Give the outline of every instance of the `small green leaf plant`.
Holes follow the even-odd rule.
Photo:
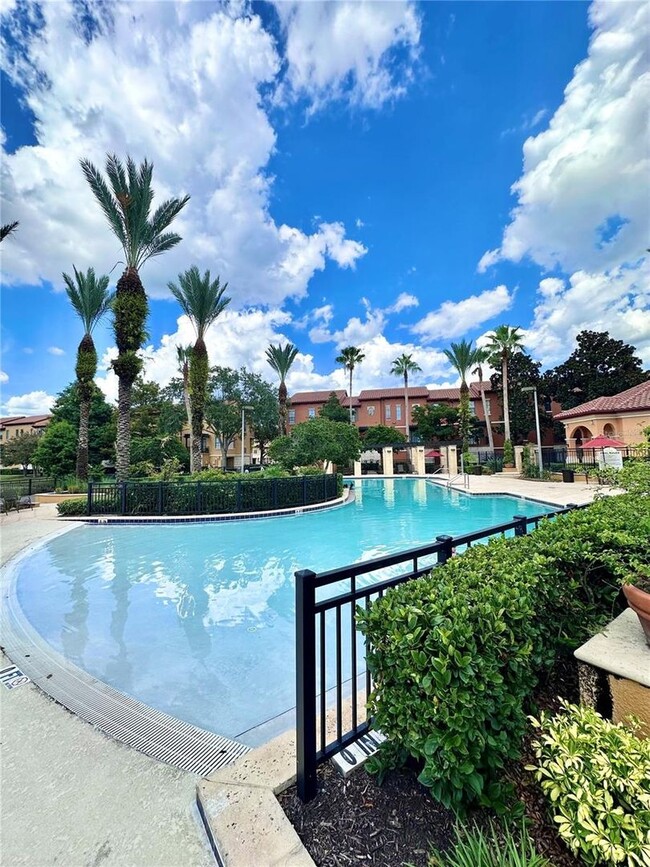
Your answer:
[[[563,710],[553,717],[543,711],[539,719],[531,718],[532,725],[540,732],[533,748],[538,762],[527,767],[535,776],[549,800],[552,813],[561,837],[575,855],[579,856],[585,865],[622,865],[626,867],[648,867],[650,863],[650,740],[636,737],[634,720],[629,725],[615,724],[604,719],[592,708],[563,703]]]
[[[459,823],[455,829],[456,841],[452,851],[444,853],[434,850],[429,857],[429,867],[552,867],[551,862],[537,853],[528,833],[526,825],[522,823],[521,829],[506,828],[500,830],[491,822],[485,830],[477,826],[465,826]]]

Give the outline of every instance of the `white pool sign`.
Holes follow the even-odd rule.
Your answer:
[[[365,761],[376,753],[379,747],[386,739],[382,733],[376,730],[368,732],[333,756],[331,762],[342,775],[346,777],[353,771],[363,765]]]
[[[0,671],[0,680],[7,689],[13,689],[30,682],[30,678],[14,665],[12,665],[1,670]]]
[[[598,456],[599,465],[602,467],[608,466],[617,469],[623,468],[623,458],[621,453],[618,449],[611,447],[602,449],[602,456]]]

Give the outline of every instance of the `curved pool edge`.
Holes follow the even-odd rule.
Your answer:
[[[0,621],[5,655],[47,695],[65,708],[113,739],[174,767],[201,776],[206,776],[249,752],[249,747],[239,742],[200,728],[149,706],[119,691],[70,662],[47,643],[28,621],[18,601],[15,589],[16,572],[20,563],[57,536],[73,530],[76,526],[66,526],[30,544],[3,565],[1,578],[2,606]]]

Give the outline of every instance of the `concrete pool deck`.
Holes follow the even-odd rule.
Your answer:
[[[2,810],[0,817],[1,843],[0,863],[36,867],[53,864],[134,867],[192,867],[215,863],[195,808],[197,788],[212,833],[229,867],[265,867],[272,864],[308,865],[312,862],[296,842],[295,832],[271,795],[291,782],[293,763],[292,732],[250,754],[239,762],[216,773],[208,782],[163,764],[114,741],[70,713],[30,682],[10,691],[0,686],[0,709],[2,728],[0,787]],[[470,477],[470,494],[507,493],[561,506],[590,502],[598,488],[594,485],[535,482],[498,476]],[[55,506],[49,505],[0,517],[2,566],[27,546],[60,529]],[[268,782],[259,780],[260,767],[270,774]],[[2,655],[2,668],[11,663]]]

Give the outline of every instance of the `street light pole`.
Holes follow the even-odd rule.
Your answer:
[[[536,386],[531,386],[527,387],[522,387],[521,391],[528,392],[533,392],[535,415],[537,446],[538,463],[540,478],[543,470],[542,456],[541,437],[539,415],[538,407],[537,390]]]
[[[245,412],[254,409],[250,406],[242,406],[241,415],[241,455],[240,472],[244,472],[244,447],[245,425]]]

